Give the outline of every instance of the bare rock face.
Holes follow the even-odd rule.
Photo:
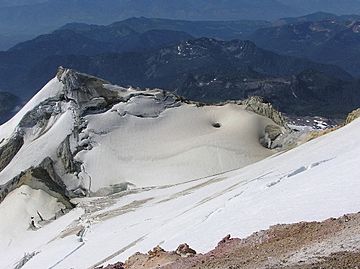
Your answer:
[[[56,198],[69,209],[73,208],[73,204],[70,202],[70,198],[77,195],[67,190],[61,179],[57,174],[55,170],[53,161],[49,158],[45,158],[38,166],[29,168],[25,171],[23,171],[17,176],[3,185],[0,185],[0,204],[10,192],[22,185],[27,185],[35,189],[40,189],[51,195]]]
[[[58,157],[61,161],[67,173],[71,173],[80,172],[81,168],[80,169],[81,164],[75,161],[74,158],[70,145],[70,134],[59,146],[57,150],[57,155]]]
[[[346,119],[345,124],[349,124],[350,123],[356,119],[360,117],[360,108],[358,109],[357,109],[353,111],[348,115]]]
[[[265,128],[265,134],[263,138],[261,140],[260,138],[260,143],[265,147],[270,148],[274,148],[276,147],[273,143],[278,137],[285,133],[285,129],[277,125],[267,125]]]
[[[283,134],[283,132],[281,128],[282,127],[280,127],[276,125],[267,125],[265,128],[265,133],[267,133],[270,140],[273,141],[277,138],[278,138],[279,135]]]
[[[125,269],[124,264],[120,262],[117,263],[112,265],[109,265],[105,267],[99,267],[96,269]]]
[[[266,102],[264,98],[258,96],[254,96],[242,101],[241,100],[241,104],[245,105],[246,110],[252,111],[258,114],[266,117],[271,119],[272,120],[277,124],[287,129],[289,129],[286,122],[285,118],[283,117],[281,113],[274,108],[271,103]]]
[[[176,261],[182,257],[175,252],[168,252],[163,249],[159,246],[158,246],[150,250],[147,254],[137,253],[136,253],[127,260],[124,265],[124,268],[128,269],[149,268],[157,268],[161,265],[168,264],[170,264]]]
[[[182,257],[187,257],[196,255],[196,251],[191,248],[190,248],[188,244],[184,243],[184,244],[179,245],[175,252]]]
[[[80,110],[80,114],[87,113],[94,111],[101,111],[106,109],[117,102],[122,101],[116,91],[112,91],[107,89],[104,85],[110,84],[110,83],[102,79],[85,74],[80,73],[70,69],[66,69],[59,67],[57,75],[56,75],[60,82],[64,83],[64,89],[60,97],[60,99],[67,101],[74,101],[78,106]]]
[[[251,111],[255,113],[268,118],[272,120],[275,124],[270,125],[266,126],[264,136],[260,139],[260,143],[265,147],[271,149],[279,148],[284,149],[288,148],[292,143],[291,141],[298,139],[291,130],[281,112],[280,112],[273,107],[271,103],[267,102],[264,98],[257,96],[252,96],[245,100],[236,103],[245,106],[245,110]]]
[[[0,171],[2,171],[11,161],[23,145],[24,141],[22,136],[16,135],[8,141],[5,145],[0,147]]]
[[[151,250],[148,252],[148,256],[151,258],[159,256],[163,253],[167,252],[159,246],[155,246],[157,247],[153,248],[153,250]]]

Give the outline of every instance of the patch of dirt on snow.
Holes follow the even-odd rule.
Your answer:
[[[176,251],[166,252],[159,247],[146,254],[137,253],[133,256],[123,265],[125,269],[146,268],[179,269],[194,268],[211,269],[209,268],[226,269],[258,268],[271,269],[279,268],[290,269],[339,268],[360,269],[360,213],[347,215],[337,219],[333,218],[322,222],[299,223],[288,225],[276,225],[265,231],[257,232],[245,239],[232,239],[229,235],[219,242],[218,246],[213,250],[205,254],[182,255]]]

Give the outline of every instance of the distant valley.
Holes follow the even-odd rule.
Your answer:
[[[284,54],[300,57],[305,57],[319,62],[338,65],[355,76],[360,76],[360,16],[355,15],[343,16],[336,16],[332,14],[322,13],[318,13],[314,15],[297,18],[290,18],[278,21],[279,25],[256,30],[249,38],[261,47]]]

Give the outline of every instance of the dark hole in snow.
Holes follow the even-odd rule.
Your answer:
[[[220,128],[221,126],[221,124],[219,123],[214,123],[211,125],[215,128]]]

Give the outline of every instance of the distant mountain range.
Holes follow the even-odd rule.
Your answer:
[[[52,31],[67,23],[76,22],[94,24],[107,24],[132,17],[168,18],[168,19],[220,21],[257,20],[264,20],[273,21],[281,18],[299,16],[320,11],[330,12],[337,14],[360,14],[360,0],[354,0],[229,0],[199,0],[195,1],[189,0],[89,0],[0,0],[0,49],[6,49],[20,40],[24,41],[29,38]]]
[[[280,2],[293,8],[305,14],[309,13],[313,13],[317,11],[321,11],[326,12],[338,14],[360,14],[360,1],[358,0],[300,0],[279,0]]]
[[[303,57],[320,62],[338,65],[355,76],[360,76],[360,16],[355,15],[349,16],[338,16],[331,14],[322,13],[312,14],[313,15],[297,18],[289,18],[278,21],[278,25],[256,30],[249,38],[259,46],[276,52],[288,55]]]
[[[333,77],[342,84],[352,79],[350,75],[336,66],[315,63],[304,59],[281,55],[258,48],[255,44],[249,41],[220,41],[208,38],[192,39],[162,48],[147,51],[143,50],[122,53],[110,52],[100,53],[93,48],[107,48],[103,46],[91,46],[91,42],[82,43],[77,39],[63,46],[51,50],[48,44],[52,44],[54,38],[62,38],[62,35],[57,32],[52,35],[42,37],[15,47],[8,52],[1,55],[3,59],[0,64],[4,70],[10,70],[8,65],[13,64],[13,69],[6,74],[0,73],[0,85],[4,88],[12,88],[21,96],[30,96],[49,79],[56,68],[61,65],[73,68],[102,77],[114,83],[125,86],[160,88],[174,92],[192,100],[207,102],[219,102],[231,99],[241,99],[254,95],[260,95],[267,98],[283,111],[290,113],[301,114],[317,113],[324,115],[325,111],[333,116],[343,115],[353,108],[356,98],[350,102],[335,104],[339,109],[325,109],[311,98],[315,87],[299,83],[300,79],[297,75],[307,70],[313,70],[309,73],[321,72],[326,81]],[[334,96],[339,97],[337,92],[329,93],[328,88],[322,88],[329,85],[315,82],[317,87],[327,93],[320,97],[325,103]],[[15,71],[20,64],[24,70]],[[304,93],[297,96],[294,90]],[[69,30],[60,30],[67,34]],[[345,90],[354,90],[350,87]]]
[[[20,36],[24,42],[30,36],[34,37],[40,34],[47,33],[56,29],[67,23],[75,22],[95,24],[109,24],[115,21],[123,20],[132,17],[151,17],[192,20],[236,20],[234,21],[254,19],[257,18],[263,20],[282,17],[289,14],[296,15],[287,6],[275,0],[243,0],[237,1],[227,0],[223,1],[207,0],[182,0],[178,1],[172,0],[138,0],[134,1],[128,0],[69,0],[27,1],[23,0],[9,6],[11,1],[4,1],[0,2],[0,45],[4,44],[0,49],[6,49],[18,42]],[[235,23],[234,31],[242,32],[243,27],[239,29]]]
[[[246,39],[258,29],[262,28],[271,27],[273,24],[267,21],[261,20],[247,20],[225,21],[192,21],[168,19],[139,17],[134,17],[125,20],[116,22],[106,26],[81,23],[70,23],[61,27],[60,30],[70,30],[80,34],[101,40],[111,37],[115,37],[119,35],[123,35],[130,31],[141,33],[152,30],[166,30],[186,32],[196,37],[208,37],[225,40],[238,39]]]
[[[49,79],[48,75],[52,73],[58,66],[53,66],[52,70],[43,70],[42,63],[47,57],[71,55],[76,56],[92,56],[105,53],[121,53],[131,51],[139,51],[143,52],[178,43],[182,41],[192,39],[192,36],[183,32],[164,30],[153,30],[142,33],[138,33],[129,28],[125,27],[114,31],[94,31],[93,37],[89,34],[75,32],[67,29],[56,31],[52,34],[40,36],[30,41],[25,42],[18,45],[5,52],[0,52],[0,87],[5,90],[12,89],[11,91],[21,96],[25,99],[30,97]],[[40,77],[34,77],[33,73],[39,71],[44,71]]]
[[[138,87],[157,87],[172,91],[191,99],[204,102],[219,102],[229,99],[241,99],[253,95],[261,95],[273,102],[282,111],[301,115],[312,114],[334,117],[342,117],[358,105],[358,95],[359,82],[353,79],[351,74],[357,76],[357,49],[360,42],[357,38],[358,16],[352,15],[342,16],[326,13],[314,13],[306,16],[280,19],[271,23],[264,21],[201,22],[163,19],[132,18],[105,26],[80,23],[67,24],[53,32],[19,44],[4,52],[0,52],[0,88],[18,95],[24,100],[28,99],[50,79],[57,67],[61,65],[99,76],[117,84]],[[345,68],[350,74],[335,65],[318,63],[313,61],[336,64]],[[231,40],[232,39],[252,39],[257,45],[248,41]],[[206,35],[211,38],[198,38]],[[220,41],[212,38],[228,40]]]

